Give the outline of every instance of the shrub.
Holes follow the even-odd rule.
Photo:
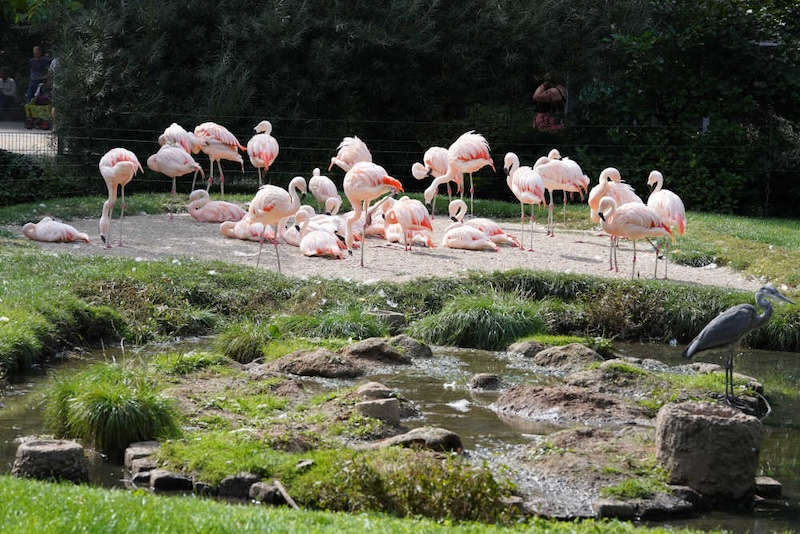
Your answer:
[[[271,339],[267,326],[261,323],[244,320],[229,325],[218,337],[215,343],[217,350],[232,359],[241,363],[248,363],[263,356],[264,345]]]
[[[279,317],[274,320],[272,325],[279,333],[289,333],[310,338],[319,338],[362,339],[386,335],[386,328],[377,317],[367,313],[358,306],[354,305],[341,309],[333,309],[317,315],[295,315]]]

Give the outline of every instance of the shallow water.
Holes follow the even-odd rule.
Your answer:
[[[473,391],[468,388],[469,379],[476,373],[496,373],[508,383],[551,383],[555,378],[523,357],[487,351],[438,347],[434,349],[434,359],[415,361],[413,365],[382,370],[368,379],[384,383],[418,404],[423,416],[405,423],[411,427],[429,425],[446,427],[460,435],[470,457],[479,462],[487,460],[491,466],[504,461],[513,466],[513,456],[531,442],[560,429],[557,425],[498,416],[490,407],[499,394]],[[694,518],[658,523],[677,526],[682,525],[703,529],[722,528],[735,532],[800,531],[800,401],[773,402],[773,414],[765,421],[766,429],[760,461],[761,474],[772,476],[782,483],[787,506],[778,510],[760,510],[744,513],[712,512]],[[39,387],[48,373],[41,370],[0,392],[0,473],[10,470],[16,448],[14,438],[43,431]],[[771,373],[781,376],[796,388],[800,382],[800,354],[759,351],[750,351],[736,359],[736,371],[763,380]],[[119,348],[83,354],[81,360],[69,359],[48,371],[60,373],[94,360],[129,357],[132,353],[139,357],[166,350],[201,348],[206,341],[192,340],[178,346],[153,346],[128,350],[124,356]],[[680,348],[663,345],[617,344],[618,352],[623,355],[657,359],[671,365],[681,364]],[[122,486],[122,469],[99,459],[92,462],[91,473],[93,483],[113,488]],[[325,388],[343,387],[360,381],[331,380],[314,380]],[[534,487],[542,482],[533,474],[520,474],[521,482]],[[725,356],[708,352],[701,360],[718,363]],[[539,491],[552,493],[559,488],[540,487]]]

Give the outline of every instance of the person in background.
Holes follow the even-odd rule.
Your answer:
[[[33,56],[30,60],[30,79],[26,95],[26,104],[33,99],[39,84],[44,83],[48,77],[49,67],[51,59],[43,55],[42,50],[39,46],[33,46]]]
[[[17,97],[17,92],[16,83],[14,79],[8,76],[8,71],[6,67],[0,67],[0,119],[5,119],[8,115],[10,109],[14,107]]]
[[[533,94],[533,99],[535,104],[536,114],[534,120],[534,128],[541,131],[558,131],[564,128],[564,124],[556,119],[555,114],[563,111],[566,98],[566,90],[564,86],[554,81],[554,77],[549,73],[546,73],[542,84],[538,86]]]

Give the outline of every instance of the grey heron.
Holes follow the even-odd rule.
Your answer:
[[[684,357],[688,359],[698,352],[717,347],[729,347],[729,353],[725,368],[726,391],[725,396],[729,404],[734,404],[733,385],[733,366],[734,352],[743,336],[749,332],[766,324],[774,311],[768,298],[775,298],[793,304],[795,303],[783,295],[771,284],[767,284],[756,291],[755,298],[758,307],[765,311],[759,314],[757,308],[749,304],[740,304],[729,308],[718,315],[704,327],[702,331],[692,340],[683,353]]]

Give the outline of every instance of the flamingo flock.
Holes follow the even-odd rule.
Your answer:
[[[367,237],[375,237],[402,244],[407,252],[415,245],[433,248],[434,205],[441,185],[447,186],[451,224],[446,229],[440,245],[447,248],[498,252],[503,245],[532,253],[535,221],[533,206],[549,206],[545,235],[554,237],[553,207],[555,191],[562,192],[566,218],[567,194],[588,194],[589,216],[610,237],[609,268],[619,270],[616,260],[618,239],[623,238],[633,242],[632,278],[636,267],[638,241],[647,240],[657,253],[653,277],[657,277],[661,251],[686,230],[685,208],[679,196],[663,188],[663,175],[654,169],[646,180],[652,191],[646,205],[614,167],[603,169],[594,188],[577,162],[553,149],[530,165],[522,165],[516,153],[508,152],[502,161],[508,188],[520,204],[520,239],[504,231],[494,220],[472,217],[474,205],[474,185],[472,174],[487,166],[496,170],[486,138],[472,130],[461,135],[447,148],[437,145],[425,150],[421,161],[411,166],[411,175],[418,180],[432,179],[423,194],[424,203],[406,196],[396,199],[395,195],[404,192],[403,182],[374,161],[367,144],[357,136],[343,138],[330,160],[328,172],[335,166],[345,172],[341,188],[353,210],[339,214],[343,200],[335,181],[315,167],[309,180],[297,175],[286,189],[262,181],[279,154],[279,143],[272,135],[272,124],[265,120],[258,123],[245,148],[227,128],[211,121],[200,124],[191,132],[174,122],[158,137],[159,150],[147,158],[147,168],[172,178],[171,197],[175,201],[177,177],[194,174],[187,212],[197,221],[220,223],[219,231],[223,237],[260,242],[256,266],[260,264],[264,241],[274,245],[278,272],[281,268],[279,243],[299,247],[304,256],[320,256],[343,259],[360,247],[360,264],[363,268]],[[125,187],[143,168],[133,151],[116,147],[100,158],[99,169],[109,191],[99,223],[100,237],[106,248],[111,248],[111,215],[120,189],[121,203],[118,246],[122,246],[125,205]],[[219,173],[220,197],[224,199],[223,159],[239,163],[244,171],[244,151],[258,172],[259,188],[246,210],[236,204],[209,198],[216,162]],[[87,235],[47,217],[38,223],[25,225],[24,234],[31,239],[43,241],[90,241]],[[207,177],[194,156],[202,152],[210,158],[206,189],[194,189],[197,173]],[[301,201],[308,191],[325,209],[321,215]],[[470,175],[470,205],[465,200],[465,174]],[[526,226],[526,205],[532,206]],[[459,197],[453,200],[451,182]],[[663,277],[667,277],[666,255]],[[172,205],[168,218],[174,218]]]

